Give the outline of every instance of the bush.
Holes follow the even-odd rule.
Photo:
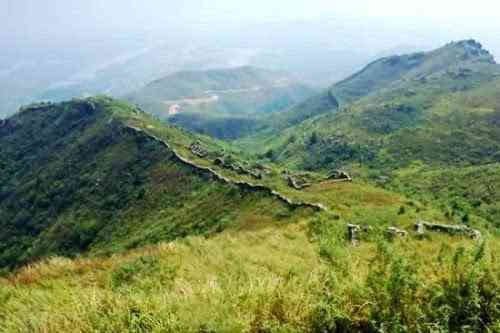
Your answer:
[[[407,254],[403,243],[379,240],[375,254],[369,262],[366,278],[359,279],[350,258],[350,247],[345,245],[340,233],[334,231],[337,227],[331,224],[325,223],[318,219],[311,223],[311,230],[318,244],[319,251],[327,267],[321,281],[322,289],[318,291],[319,299],[310,316],[311,331],[316,332],[499,332],[500,324],[500,268],[495,254],[488,249],[485,243],[476,245],[471,251],[459,246],[455,251],[448,245],[443,247],[436,258],[429,257],[424,261],[438,274],[426,277],[430,267],[423,267],[421,258]]]

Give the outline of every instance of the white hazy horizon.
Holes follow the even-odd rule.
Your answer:
[[[62,98],[81,95],[102,93],[119,95],[169,73],[185,69],[196,70],[244,65],[288,71],[308,83],[317,86],[326,86],[346,77],[378,57],[433,49],[452,41],[474,38],[500,60],[500,37],[499,2],[488,0],[463,1],[441,0],[404,1],[400,0],[146,0],[0,0],[0,111],[0,115],[13,112],[19,105],[51,96]],[[62,86],[63,90],[51,91]]]
[[[270,22],[323,19],[327,17],[342,19],[372,20],[381,23],[427,28],[430,23],[440,30],[440,24],[447,28],[453,27],[455,31],[475,27],[480,34],[484,29],[500,28],[498,17],[500,10],[500,2],[489,0],[463,1],[443,0],[422,0],[418,1],[378,0],[256,0],[249,1],[233,0],[97,0],[0,0],[0,25],[3,25],[2,33],[17,36],[27,37],[31,34],[41,33],[59,35],[80,34],[85,33],[90,34],[102,32],[164,29],[176,26],[189,30],[189,26],[203,23],[223,27],[237,26]]]

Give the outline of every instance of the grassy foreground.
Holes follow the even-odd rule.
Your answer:
[[[106,258],[69,260],[57,257],[22,269],[0,281],[0,332],[500,332],[500,262],[497,257],[499,248],[498,241],[488,236],[481,242],[435,234],[418,240],[414,235],[405,240],[387,241],[374,234],[363,241],[359,247],[352,247],[345,239],[345,224],[322,217],[296,224],[263,227],[245,231],[228,230],[211,238],[191,237]]]

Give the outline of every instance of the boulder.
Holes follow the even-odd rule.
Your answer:
[[[387,234],[392,238],[397,237],[401,237],[403,238],[407,236],[408,234],[408,232],[404,230],[396,228],[397,227],[389,227],[387,230]]]
[[[290,175],[288,176],[287,177],[288,185],[293,188],[297,190],[301,190],[310,186],[311,186],[311,184],[306,182],[304,179],[300,179]]]
[[[361,228],[359,225],[349,224],[347,225],[348,233],[348,239],[351,243],[353,246],[357,246],[359,244],[359,240],[358,235],[361,230]]]
[[[208,151],[202,146],[201,142],[197,141],[197,142],[191,144],[189,148],[193,154],[201,158],[204,158],[208,155]]]
[[[335,181],[338,182],[346,182],[344,181],[350,182],[352,181],[352,177],[346,172],[341,170],[336,170],[326,178],[329,180]]]
[[[222,158],[219,157],[214,160],[214,164],[218,166],[225,166],[225,160]]]
[[[415,230],[417,235],[421,235],[420,236],[425,234],[425,228],[423,224],[424,223],[417,223],[415,226]]]
[[[469,229],[467,233],[467,234],[471,239],[476,240],[476,241],[481,239],[482,237],[482,235],[480,231],[475,229]]]

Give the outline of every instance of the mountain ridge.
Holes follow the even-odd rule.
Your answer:
[[[226,228],[244,225],[249,218],[248,214],[257,204],[261,220],[280,220],[279,214],[288,215],[291,210],[300,216],[305,209],[318,210],[316,206],[294,201],[268,188],[231,180],[187,160],[163,140],[155,139],[153,135],[132,126],[150,117],[129,105],[103,97],[54,104],[50,103],[25,107],[17,114],[3,122],[0,128],[1,151],[3,159],[0,165],[0,210],[2,225],[0,267],[10,267],[52,254],[74,255],[85,252],[111,253],[149,243],[181,237],[191,234],[214,234]],[[173,128],[161,127],[170,135],[183,142],[191,142],[192,138]],[[217,207],[210,206],[214,197],[220,201]],[[205,210],[193,209],[193,205],[205,207]]]
[[[361,71],[342,81],[318,96],[311,98],[312,102],[329,95],[334,96],[339,102],[341,112],[327,112],[334,107],[326,106],[317,117],[313,117],[287,132],[301,132],[300,127],[309,127],[311,133],[315,123],[322,121],[334,127],[330,132],[341,126],[334,118],[342,119],[351,132],[342,133],[351,137],[360,131],[364,131],[368,133],[359,133],[364,141],[370,136],[376,140],[381,136],[387,136],[407,127],[412,129],[427,118],[438,115],[437,109],[435,115],[431,115],[432,109],[449,100],[473,98],[474,94],[482,94],[500,78],[500,66],[496,64],[490,53],[482,48],[481,44],[471,40],[451,43],[439,49],[426,53],[382,58],[367,66]],[[307,114],[309,110],[306,106],[298,106],[298,113]],[[364,92],[356,96],[350,95],[349,90]],[[487,101],[494,106],[493,97]],[[328,131],[325,125],[321,131]],[[444,65],[439,62],[445,58]],[[438,111],[442,117],[444,112]],[[455,58],[455,63],[449,60]],[[422,68],[418,72],[415,68]]]
[[[418,174],[414,170],[420,170],[430,177],[436,171],[459,173],[452,169],[492,165],[492,172],[500,173],[500,169],[495,167],[500,160],[500,129],[497,125],[500,118],[500,99],[497,92],[500,87],[500,67],[483,47],[473,39],[449,44],[429,52],[383,58],[374,62],[349,78],[335,85],[311,100],[318,100],[330,94],[339,100],[339,106],[336,110],[328,106],[318,111],[318,115],[311,117],[300,123],[274,132],[262,132],[238,142],[239,146],[277,163],[283,163],[298,169],[325,172],[331,172],[337,169],[345,169],[360,173],[366,180],[407,195],[420,197],[411,186],[402,186],[398,173]],[[456,202],[461,202],[458,214],[466,215],[477,210],[474,206],[480,204],[491,209],[485,209],[482,214],[491,223],[496,224],[498,210],[483,195],[480,201],[468,194],[466,198],[441,198],[442,206],[457,206]],[[297,113],[306,115],[310,112],[306,106],[298,107]],[[486,182],[491,173],[478,172],[478,176]],[[425,191],[428,185],[417,183],[430,198],[432,191]],[[440,181],[439,193],[446,193],[444,181]],[[460,189],[460,179],[454,179],[453,188]]]

